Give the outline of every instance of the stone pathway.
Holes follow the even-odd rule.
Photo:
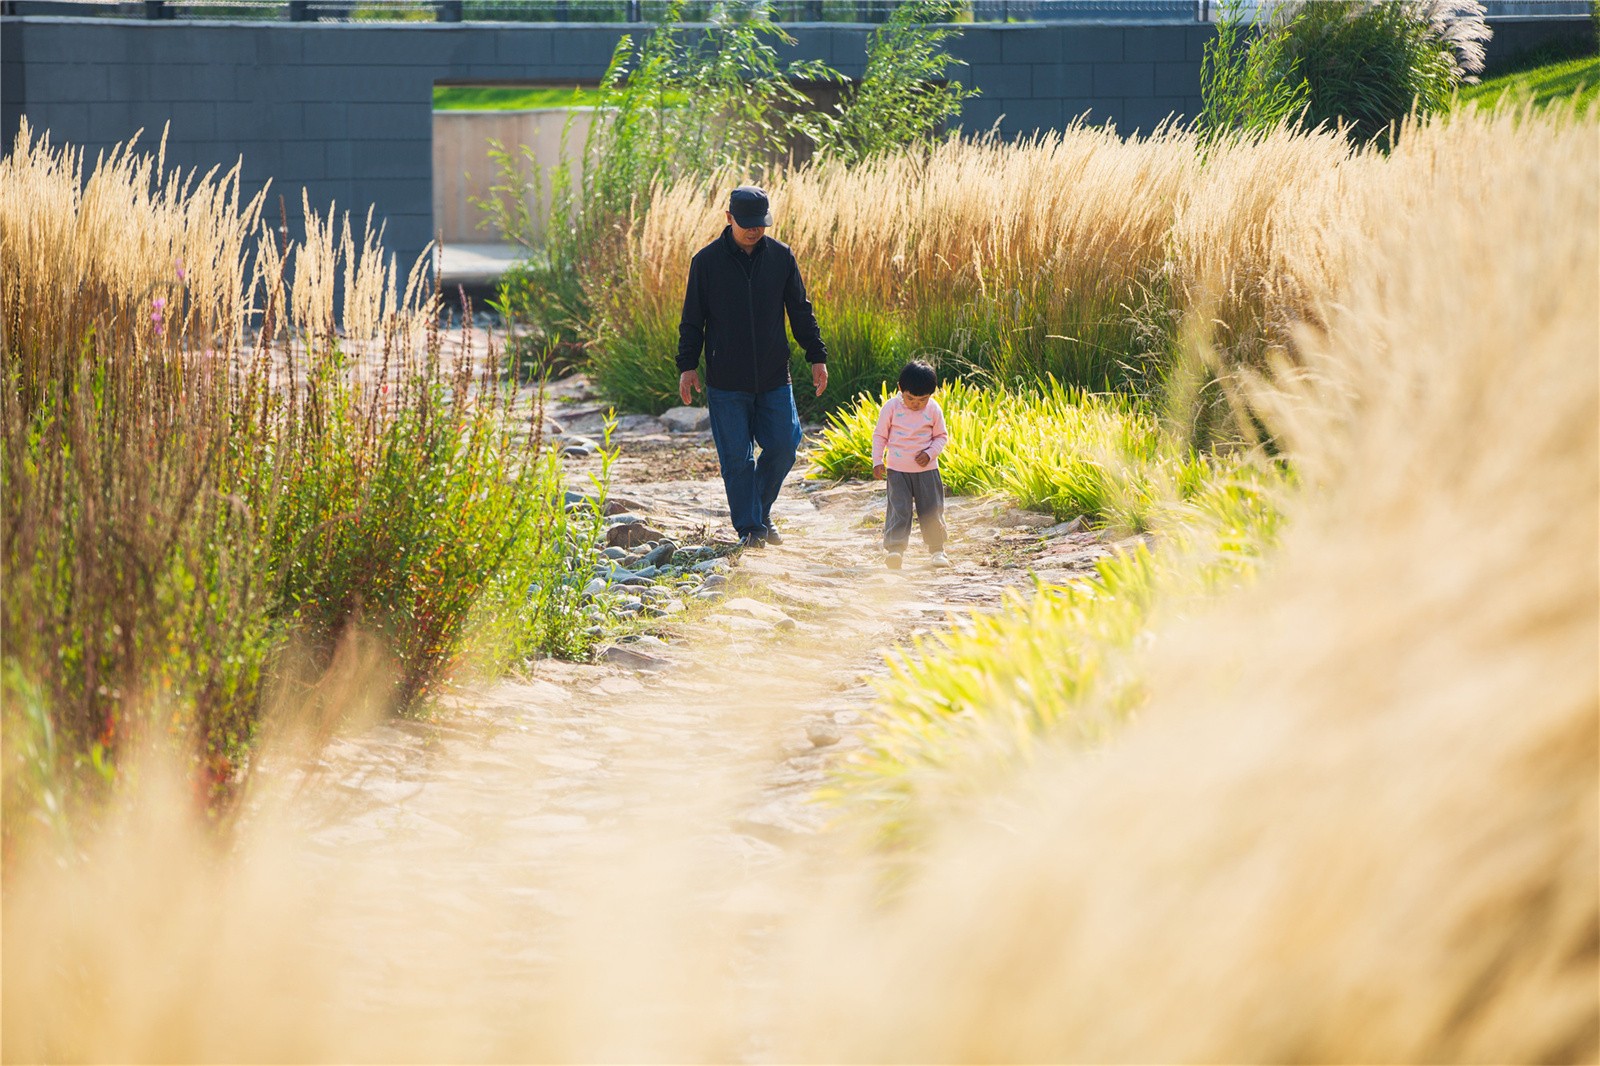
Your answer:
[[[916,541],[901,572],[884,569],[877,548],[885,493],[879,483],[808,481],[795,475],[774,511],[786,543],[739,556],[716,600],[658,620],[657,635],[622,645],[599,664],[540,661],[528,676],[458,693],[431,720],[389,722],[333,744],[298,808],[305,849],[314,862],[370,870],[374,896],[345,919],[369,926],[361,941],[393,941],[383,928],[402,917],[382,887],[404,884],[406,898],[424,898],[458,918],[494,909],[506,933],[495,946],[500,981],[516,988],[547,954],[539,933],[579,910],[592,885],[574,871],[599,869],[648,840],[671,838],[696,866],[695,883],[717,906],[763,908],[764,877],[823,837],[829,811],[811,800],[833,762],[860,745],[885,652],[900,643],[1000,605],[1004,589],[1028,589],[1035,569],[1054,581],[1083,576],[1109,548],[1100,537],[986,500],[950,499],[951,570],[930,570]],[[674,538],[726,524],[721,483],[706,476],[655,481],[656,468],[692,472],[709,436],[636,419],[618,431],[613,491],[651,524]],[[582,383],[576,401],[551,410],[571,441],[584,426]],[[574,453],[567,461],[577,484],[598,460]],[[371,993],[376,1003],[419,992],[398,987]],[[432,951],[428,933],[411,950]]]

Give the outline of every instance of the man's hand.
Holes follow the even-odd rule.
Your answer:
[[[697,370],[689,370],[680,374],[679,393],[683,405],[687,406],[691,404],[692,393],[701,390],[701,381]]]
[[[914,459],[919,467],[927,467],[931,459],[927,450],[922,450],[915,454]]]
[[[886,468],[884,464],[878,464],[873,467],[873,478],[879,480],[886,479]]]
[[[812,363],[812,373],[816,396],[821,396],[826,388],[828,380],[828,373],[825,363]]]

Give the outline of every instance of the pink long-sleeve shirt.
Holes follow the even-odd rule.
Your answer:
[[[936,400],[930,398],[922,411],[913,411],[906,407],[898,393],[883,405],[873,437],[872,463],[874,467],[881,464],[892,470],[913,473],[936,469],[938,456],[947,443],[948,435],[943,414]],[[927,466],[918,466],[914,456],[923,449],[929,453],[930,461]]]

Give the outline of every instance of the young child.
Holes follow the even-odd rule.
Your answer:
[[[948,568],[951,564],[945,553],[944,490],[936,460],[949,439],[941,409],[932,397],[938,381],[931,365],[914,359],[903,368],[898,380],[900,392],[883,405],[873,437],[873,477],[887,479],[888,500],[883,542],[889,569],[900,569],[915,510],[923,540],[930,552],[929,566]]]

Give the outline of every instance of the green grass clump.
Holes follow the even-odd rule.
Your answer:
[[[1540,108],[1554,104],[1570,104],[1581,110],[1594,102],[1600,92],[1600,56],[1589,56],[1555,63],[1486,80],[1480,84],[1463,88],[1459,95],[1459,102],[1476,102],[1480,107],[1493,108],[1505,100],[1525,100]]]
[[[1162,500],[1187,497],[1207,480],[1210,461],[1174,444],[1157,419],[1132,398],[1121,394],[1093,395],[1049,377],[1036,388],[985,389],[957,381],[942,385],[937,394],[951,437],[939,461],[945,485],[957,495],[1002,493],[1026,508],[1045,511],[1063,520],[1084,516],[1096,525],[1131,531],[1147,530]],[[814,462],[829,477],[869,477],[873,433],[881,405],[892,393],[886,385],[877,396],[868,393],[830,417]]]
[[[1163,505],[1157,524],[1161,543],[1155,550],[1145,543],[1101,561],[1092,580],[1065,587],[1040,585],[1029,598],[1013,594],[1003,613],[977,615],[941,635],[920,639],[890,656],[891,675],[879,682],[874,724],[863,748],[845,759],[821,795],[889,845],[913,844],[954,805],[966,802],[1030,761],[1040,744],[1094,745],[1108,738],[1139,710],[1146,693],[1140,655],[1161,624],[1250,579],[1278,536],[1282,516],[1276,498],[1285,477],[1275,466],[1238,462],[1217,471],[1187,502]]]

